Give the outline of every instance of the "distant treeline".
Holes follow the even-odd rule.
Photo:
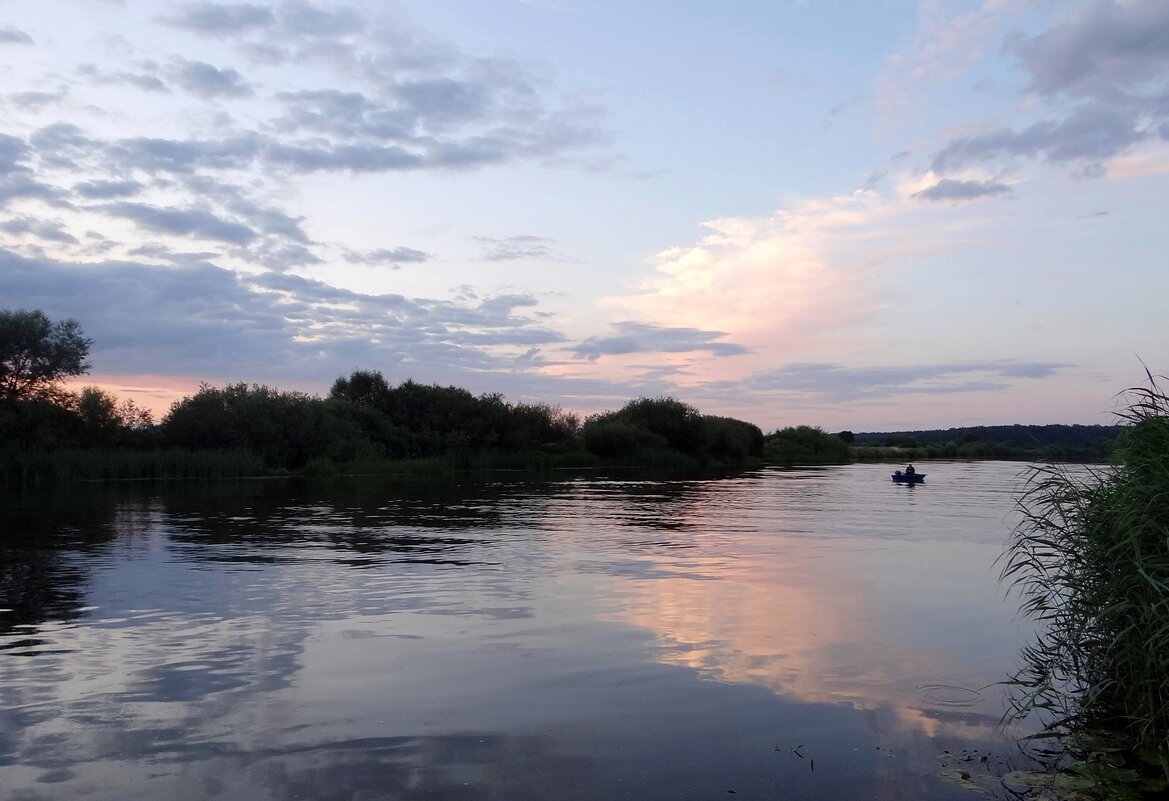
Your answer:
[[[853,457],[860,460],[885,460],[899,454],[907,458],[958,458],[1066,462],[1102,462],[1107,460],[1116,438],[1126,429],[1122,426],[1084,425],[1017,425],[1010,425],[890,432],[840,432],[837,436],[852,445]]]
[[[764,456],[767,462],[784,465],[840,464],[855,461],[913,461],[939,458],[1011,460],[1049,462],[1106,462],[1118,436],[1126,429],[1122,426],[1076,425],[1010,425],[910,431],[854,433],[846,430],[832,435],[817,427],[801,426],[781,429],[765,436]]]
[[[243,382],[219,388],[203,385],[197,392],[175,403],[161,421],[97,388],[39,398],[7,399],[0,402],[0,481],[24,483],[76,479],[205,478],[288,473],[391,472],[503,467],[520,469],[593,466],[728,467],[761,462],[764,436],[757,426],[735,419],[704,414],[671,397],[634,399],[618,410],[580,419],[577,415],[547,404],[510,403],[498,394],[475,395],[464,389],[406,381],[394,387],[377,371],[358,371],[337,380],[326,398]]]

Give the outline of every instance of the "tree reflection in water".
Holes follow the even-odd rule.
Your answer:
[[[342,798],[682,798],[739,797],[961,799],[968,790],[942,774],[978,749],[970,764],[985,775],[1003,768],[1003,743],[988,740],[985,710],[917,692],[1012,651],[983,620],[999,598],[987,567],[965,563],[1000,545],[1001,510],[941,495],[888,493],[887,470],[857,468],[746,476],[726,481],[622,475],[615,480],[396,482],[343,479],[321,483],[282,481],[99,491],[92,496],[4,505],[5,627],[0,654],[0,785],[23,798]],[[960,511],[962,537],[938,531]],[[968,531],[982,513],[990,521],[982,535]]]

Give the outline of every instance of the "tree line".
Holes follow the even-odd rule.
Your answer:
[[[1126,427],[1117,425],[1067,425],[1063,424],[1031,425],[1014,424],[914,431],[853,433],[845,431],[837,435],[853,446],[853,457],[862,460],[881,460],[887,458],[891,449],[905,452],[905,459],[952,458],[1015,460],[1055,462],[1103,462],[1108,460],[1112,447]]]
[[[759,427],[733,418],[702,414],[696,408],[670,397],[632,399],[620,409],[584,418],[547,403],[513,403],[496,393],[477,395],[458,387],[420,384],[408,379],[394,386],[377,370],[358,370],[337,379],[325,397],[242,382],[220,387],[204,386],[173,404],[159,422],[145,409],[94,386],[67,392],[63,381],[87,373],[90,341],[76,320],[50,321],[41,311],[0,311],[0,480],[30,481],[37,476],[114,478],[211,477],[278,472],[368,472],[433,467],[582,467],[604,465],[691,466],[735,466],[762,461],[784,465],[961,458],[1102,462],[1121,428],[1105,426],[1000,426],[890,433],[830,433],[813,426],[786,427],[764,436]]]
[[[0,478],[30,477],[30,453],[93,451],[117,453],[127,477],[166,477],[152,474],[174,472],[175,461],[158,458],[159,451],[231,455],[237,471],[296,472],[379,471],[401,461],[439,460],[452,466],[589,466],[609,464],[644,464],[656,466],[731,466],[759,460],[764,449],[761,429],[742,420],[703,414],[689,404],[667,397],[634,399],[620,409],[585,418],[546,403],[510,403],[497,393],[477,395],[455,386],[424,385],[408,380],[394,386],[377,370],[358,370],[337,379],[325,397],[242,382],[220,387],[201,385],[196,392],[175,402],[157,423],[148,411],[92,386],[73,393],[63,388],[64,379],[85,374],[90,344],[75,319],[52,323],[41,311],[0,311],[0,457],[11,465],[7,473],[0,464]],[[151,454],[147,468],[125,457],[127,453]]]
[[[818,427],[802,426],[783,428],[765,436],[764,460],[774,464],[791,465],[841,464],[855,461],[868,462],[919,461],[933,459],[1003,460],[1012,461],[1106,463],[1119,436],[1126,430],[1125,426],[1080,425],[1008,426],[984,426],[927,431],[868,433],[855,434],[847,430],[831,434]]]

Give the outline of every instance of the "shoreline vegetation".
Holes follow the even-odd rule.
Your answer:
[[[143,410],[94,387],[28,399],[0,399],[0,484],[32,486],[71,481],[212,480],[260,477],[358,475],[430,475],[462,471],[512,470],[538,473],[554,470],[622,468],[728,471],[768,465],[809,466],[870,462],[894,463],[940,459],[1105,463],[1122,426],[1006,426],[889,433],[829,433],[812,426],[786,427],[765,435],[757,426],[734,418],[709,415],[671,397],[632,399],[620,409],[584,418],[548,404],[511,404],[495,393],[475,396],[465,389],[405,382],[392,387],[378,371],[357,371],[336,381],[325,398],[242,382],[219,388],[206,386],[177,402],[158,424]]]
[[[783,466],[843,464],[858,461],[905,462],[940,458],[1104,462],[1120,426],[1008,426],[888,433],[829,433],[812,426],[787,427],[766,435],[755,425],[738,419],[706,414],[672,397],[641,398],[585,419],[548,403],[510,403],[498,394],[474,395],[465,389],[405,382],[393,387],[379,371],[359,370],[336,380],[326,398],[243,382],[217,388],[206,385],[175,403],[157,424],[149,412],[94,386],[67,392],[63,379],[86,374],[89,345],[76,320],[51,322],[41,311],[0,311],[0,484],[31,486],[69,481],[200,480],[292,475],[383,474],[432,474],[455,471],[588,469],[630,467],[724,471],[770,464]]]
[[[1023,651],[1023,666],[1011,680],[1011,718],[1036,717],[1044,725],[1036,741],[1059,743],[1052,770],[1045,774],[1009,775],[1006,779],[1035,791],[1025,797],[1085,800],[1163,798],[1169,795],[1169,397],[1149,374],[1149,386],[1128,390],[1130,405],[1120,416],[1128,425],[1116,444],[1110,467],[1073,473],[1054,465],[1035,467],[1017,504],[1023,518],[1002,556],[1001,580],[1020,596],[1020,611],[1041,625],[1036,640]]]
[[[475,396],[464,389],[406,382],[392,387],[378,371],[359,371],[337,380],[326,398],[241,383],[218,388],[207,386],[175,403],[159,424],[147,419],[124,419],[111,395],[89,387],[73,398],[0,403],[0,482],[29,486],[81,480],[100,481],[354,475],[429,475],[456,471],[581,469],[621,467],[726,470],[761,464],[764,438],[758,427],[737,419],[705,414],[673,398],[639,398],[618,409],[581,420],[576,415],[546,404],[511,404],[498,395]]]
[[[766,462],[783,466],[842,464],[856,462],[877,462],[900,463],[939,459],[1020,461],[1033,462],[1106,463],[1116,439],[1124,430],[1124,426],[1080,425],[1014,425],[1010,426],[981,426],[922,431],[855,433],[847,431],[831,434],[812,426],[788,427],[766,435],[764,457]]]
[[[1069,441],[1027,446],[1014,441],[969,441],[971,429],[951,429],[953,439],[930,444],[854,444],[811,426],[790,427],[764,435],[757,427],[739,420],[705,415],[671,398],[641,399],[577,425],[573,435],[551,440],[529,440],[522,447],[421,447],[413,453],[386,449],[384,443],[340,438],[315,453],[301,442],[280,444],[274,437],[262,445],[253,441],[259,432],[210,433],[173,439],[165,424],[132,425],[99,419],[100,434],[85,433],[86,422],[58,409],[0,409],[0,484],[35,485],[70,481],[213,480],[260,477],[358,475],[429,475],[466,471],[510,470],[537,473],[555,470],[626,468],[737,470],[768,465],[787,467],[869,463],[897,463],[936,460],[989,460],[1052,463],[1106,463],[1120,427],[1079,425],[1096,439],[1091,448]],[[700,417],[707,446],[687,451],[673,446],[645,422],[622,422],[622,413],[654,406],[682,406],[682,416]],[[234,385],[221,389],[203,388],[195,397],[206,391],[244,395],[296,395],[261,386]],[[913,436],[913,431],[882,435],[882,442]],[[468,439],[455,429],[438,432],[458,441]],[[111,397],[96,398],[106,410],[115,405]],[[101,390],[82,390],[91,401]],[[297,403],[328,401],[306,396]],[[430,391],[462,390],[429,386]]]
[[[454,470],[587,468],[625,466],[689,469],[728,470],[761,463],[764,439],[759,427],[741,420],[706,414],[674,398],[638,398],[615,410],[585,418],[546,403],[510,403],[498,394],[475,395],[464,389],[406,381],[393,387],[380,372],[361,370],[336,380],[326,398],[242,382],[218,388],[203,384],[198,391],[174,403],[159,423],[131,400],[121,401],[98,387],[86,387],[76,394],[65,389],[63,380],[87,373],[90,344],[76,320],[52,322],[40,311],[0,310],[0,484],[31,486],[71,481],[194,479],[202,480],[291,475],[435,473]]]

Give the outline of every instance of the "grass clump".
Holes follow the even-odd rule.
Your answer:
[[[1018,690],[1012,703],[1016,718],[1042,711],[1047,717],[1044,734],[1065,740],[1073,757],[1086,732],[1123,744],[1124,764],[1145,775],[1150,767],[1169,778],[1169,398],[1150,374],[1148,387],[1129,390],[1130,404],[1120,415],[1128,425],[1118,442],[1111,468],[1089,470],[1079,478],[1056,466],[1035,467],[1018,504],[1025,518],[1015,531],[1004,555],[1001,577],[1022,595],[1021,611],[1044,625],[1038,640],[1025,650],[1025,667],[1011,681]]]

